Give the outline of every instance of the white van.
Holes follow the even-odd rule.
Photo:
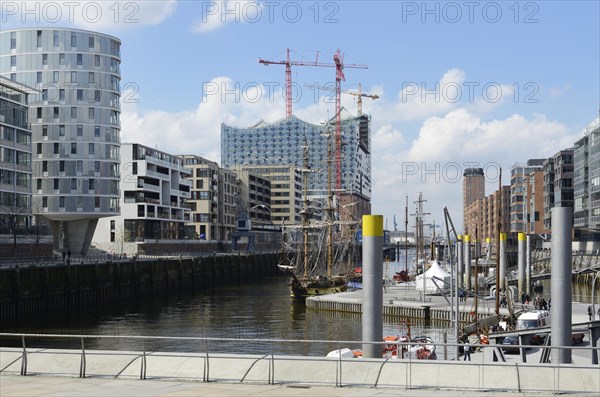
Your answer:
[[[550,312],[545,310],[535,310],[531,311],[525,312],[518,317],[517,321],[516,330],[522,330],[543,327],[552,325],[550,319],[551,319]]]

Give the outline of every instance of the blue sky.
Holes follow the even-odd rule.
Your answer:
[[[262,66],[257,58],[284,60],[286,47],[292,49],[292,60],[313,61],[318,50],[321,62],[331,62],[335,49],[343,50],[346,63],[368,64],[368,70],[346,68],[344,89],[355,90],[360,82],[364,91],[379,94],[378,101],[364,100],[365,111],[373,116],[373,212],[384,215],[392,228],[394,213],[401,225],[406,194],[412,203],[423,190],[432,220],[441,223],[443,205],[447,205],[458,225],[462,216],[460,179],[455,177],[457,167],[467,168],[467,163],[477,163],[489,171],[488,195],[496,187],[495,170],[501,165],[508,184],[509,166],[536,157],[547,157],[572,144],[591,123],[597,122],[600,106],[600,9],[598,1],[419,2],[405,1],[300,1],[292,2],[113,1],[77,2],[70,23],[66,6],[60,2],[63,20],[55,21],[44,3],[28,2],[34,14],[25,15],[21,2],[1,1],[1,29],[36,25],[33,15],[38,12],[39,26],[66,26],[94,30],[115,35],[122,40],[122,81],[124,89],[122,132],[123,141],[136,141],[176,153],[196,153],[218,161],[220,122],[246,126],[260,119],[274,121],[284,116],[285,108],[281,93],[284,83],[284,66]],[[314,93],[302,85],[310,83],[330,84],[334,78],[334,68],[292,67],[293,79],[301,89],[299,100],[293,104],[296,115],[312,122],[320,122],[333,112],[333,104],[314,100]],[[357,111],[353,96],[343,96],[343,104],[352,112]],[[102,6],[102,18],[93,19],[82,10],[92,11]],[[274,98],[268,98],[267,87],[277,84]],[[238,98],[231,92],[225,96],[223,89],[242,89]],[[422,96],[421,89],[431,91]]]

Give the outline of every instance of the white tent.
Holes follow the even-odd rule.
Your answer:
[[[440,293],[436,285],[443,291],[447,291],[450,289],[451,275],[443,269],[437,261],[432,261],[430,264],[430,268],[425,273],[425,284],[423,281],[423,274],[417,275],[415,284],[416,290],[423,291],[424,288],[426,293]]]

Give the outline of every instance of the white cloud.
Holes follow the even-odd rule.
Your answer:
[[[582,133],[569,131],[566,126],[541,114],[526,116],[517,114],[501,119],[494,119],[478,106],[454,106],[445,112],[434,102],[433,108],[421,114],[434,114],[412,122],[381,116],[396,112],[399,104],[365,100],[363,105],[367,114],[373,114],[372,137],[373,213],[385,215],[388,220],[403,213],[405,196],[409,195],[412,204],[422,190],[427,201],[425,210],[432,213],[430,220],[441,224],[443,207],[448,206],[458,229],[462,222],[462,173],[465,168],[476,166],[483,167],[489,179],[487,195],[496,189],[498,168],[502,166],[504,184],[508,184],[510,167],[515,163],[524,163],[527,159],[549,157],[561,149],[572,146]],[[178,112],[150,111],[141,113],[136,106],[124,104],[122,119],[122,141],[139,142],[175,154],[195,154],[220,162],[220,126],[222,122],[238,126],[248,126],[262,119],[270,123],[284,116],[285,104],[281,95],[267,96],[268,88],[255,85],[245,92],[228,77],[218,77],[211,80],[200,104],[195,108]],[[294,114],[306,121],[319,124],[333,114],[333,104],[319,101],[302,107],[294,103]],[[355,107],[352,96],[342,96],[343,105],[354,113]],[[452,72],[445,75],[460,78],[460,73]],[[410,128],[418,132],[415,136],[409,135]]]
[[[196,154],[214,161],[220,161],[220,130],[222,122],[238,126],[248,126],[262,119],[271,121],[284,117],[284,104],[277,101],[277,97],[273,98],[257,93],[257,89],[266,92],[266,88],[261,86],[254,86],[247,91],[240,91],[231,78],[225,77],[218,77],[210,80],[210,90],[205,89],[205,94],[200,104],[194,109],[177,112],[166,112],[159,110],[153,110],[142,113],[135,104],[124,104],[122,110],[121,124],[122,128],[122,141],[141,143],[152,147],[158,145],[160,150],[174,154]],[[238,95],[231,95],[237,91]]]
[[[496,189],[498,168],[503,167],[503,183],[508,185],[510,167],[515,163],[524,163],[531,158],[547,158],[563,148],[571,146],[582,135],[569,132],[565,126],[557,122],[548,120],[544,115],[534,115],[529,118],[515,114],[505,119],[485,121],[464,107],[449,112],[442,117],[430,117],[422,123],[417,137],[404,148],[399,145],[388,145],[384,135],[375,134],[377,151],[373,158],[373,211],[389,218],[403,211],[405,195],[409,194],[411,201],[416,199],[419,192],[423,192],[427,201],[426,210],[432,213],[431,220],[441,221],[443,207],[448,206],[458,228],[462,223],[462,172],[471,166],[483,167],[489,179],[487,194],[491,194]]]
[[[201,18],[195,21],[191,29],[196,32],[205,32],[212,31],[224,26],[228,23],[237,23],[256,22],[263,19],[265,11],[263,4],[250,0],[228,0],[222,1],[202,2],[202,14]]]
[[[37,1],[25,0],[23,1],[6,1],[0,2],[1,23],[8,29],[39,25],[44,26],[56,26],[108,31],[114,31],[137,28],[141,26],[160,24],[175,12],[177,5],[177,0],[141,0],[137,1],[123,0],[99,1]]]

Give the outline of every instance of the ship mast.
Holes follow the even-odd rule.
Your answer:
[[[302,170],[303,182],[303,208],[301,212],[302,217],[303,235],[303,250],[304,254],[303,259],[303,277],[305,280],[308,276],[308,240],[310,217],[309,206],[309,202],[307,194],[308,188],[308,174],[310,171],[308,161],[309,161],[308,150],[308,144],[305,139],[305,145],[303,148],[303,166]]]
[[[327,258],[327,276],[331,279],[333,256],[333,220],[334,218],[333,195],[331,187],[331,165],[332,159],[331,157],[332,153],[331,134],[329,130],[327,133],[327,143],[328,141],[327,151],[327,206],[326,210],[328,226],[328,235]]]

